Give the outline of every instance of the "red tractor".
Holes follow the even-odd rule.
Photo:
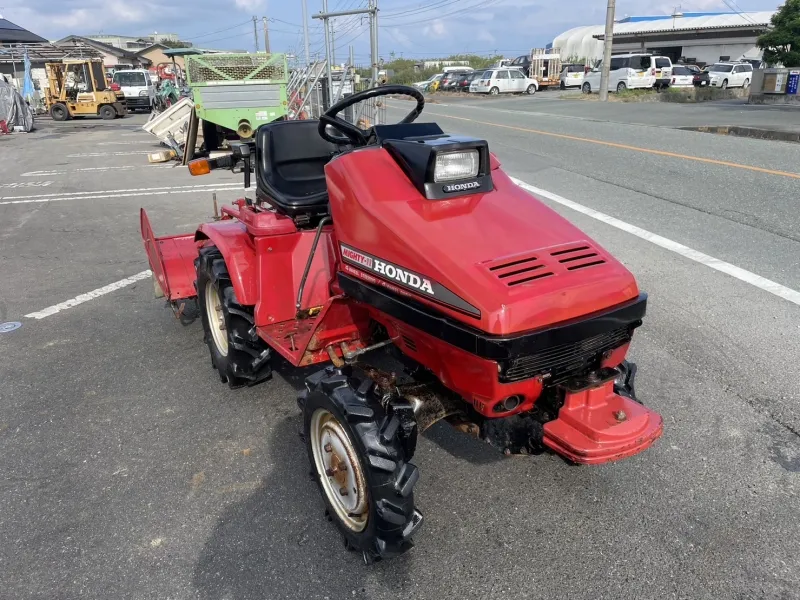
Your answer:
[[[222,216],[185,235],[155,238],[145,212],[141,212],[142,233],[157,289],[184,322],[199,315],[214,368],[230,387],[250,386],[270,379],[273,352],[296,367],[332,363],[307,378],[300,398],[308,456],[329,516],[343,533],[347,547],[362,553],[367,561],[399,555],[410,548],[423,519],[414,506],[412,491],[420,473],[411,462],[419,433],[441,418],[509,453],[533,454],[549,449],[575,463],[596,464],[629,457],[649,447],[662,434],[662,417],[639,403],[634,392],[635,366],[625,360],[632,335],[645,316],[646,297],[629,271],[583,232],[513,183],[483,140],[446,134],[434,123],[415,123],[425,102],[417,89],[387,85],[353,95],[329,109],[319,120],[280,121],[260,126],[253,142],[237,144],[231,157],[193,161],[189,171],[198,175],[216,168],[241,168],[248,189],[252,170],[258,180],[254,196],[221,208]],[[388,95],[410,95],[417,105],[400,123],[360,129],[338,115],[361,101]]]

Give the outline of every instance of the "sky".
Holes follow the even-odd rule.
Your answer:
[[[258,17],[257,27],[260,47],[263,51],[262,17],[268,17],[272,52],[284,51],[303,57],[302,0],[0,0],[0,14],[11,21],[52,41],[71,34],[80,35],[97,34],[144,35],[156,32],[175,32],[198,47],[254,51],[253,15]],[[606,0],[413,0],[379,0],[379,50],[382,58],[389,61],[392,56],[417,59],[461,53],[498,54],[512,57],[552,42],[557,35],[573,27],[600,24],[605,22]],[[679,6],[682,11],[704,10],[724,12],[774,10],[781,0],[617,0],[617,19],[627,15],[670,14]],[[369,30],[367,17],[337,18],[334,24],[335,60],[343,63],[352,44],[357,65],[369,61]],[[323,0],[308,0],[310,52],[325,54],[321,22],[310,17],[322,10]],[[365,7],[368,0],[328,0],[328,11],[342,11]]]

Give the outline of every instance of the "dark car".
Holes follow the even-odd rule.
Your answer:
[[[483,71],[474,71],[476,72],[466,73],[460,75],[456,82],[455,87],[456,91],[469,91],[469,87],[473,80],[478,79],[482,75]]]
[[[530,73],[531,61],[529,55],[525,55],[515,58],[507,67],[514,68],[518,68],[522,70],[526,77],[530,77]]]
[[[444,75],[440,83],[439,88],[440,90],[449,91],[455,91],[458,80],[463,76],[472,73],[465,71],[452,71],[454,72],[449,72]]]
[[[694,73],[693,78],[693,85],[696,87],[709,87],[711,83],[710,75],[708,71],[702,71],[698,73]]]

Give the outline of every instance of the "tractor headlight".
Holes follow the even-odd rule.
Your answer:
[[[477,177],[480,163],[479,154],[477,150],[469,150],[465,151],[441,152],[436,155],[434,171],[434,182],[438,183]]]

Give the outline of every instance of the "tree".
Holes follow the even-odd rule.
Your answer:
[[[771,20],[772,28],[758,38],[757,44],[764,52],[764,61],[771,65],[779,63],[786,67],[800,67],[800,0],[786,0],[785,4],[779,8]]]
[[[164,40],[159,43],[170,48],[186,48],[191,47],[191,44],[185,42],[177,41]]]

